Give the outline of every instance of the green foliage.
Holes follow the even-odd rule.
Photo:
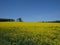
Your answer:
[[[60,20],[55,20],[57,21],[41,21],[44,23],[60,23]]]
[[[17,20],[18,22],[22,22],[24,21],[20,18],[18,18]]]
[[[8,19],[0,18],[0,22],[11,22],[16,20],[13,19]]]

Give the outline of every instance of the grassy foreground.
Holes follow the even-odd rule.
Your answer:
[[[31,23],[27,22],[0,22],[0,45],[60,45],[60,23],[37,23],[29,22]]]

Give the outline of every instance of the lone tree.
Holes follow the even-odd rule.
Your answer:
[[[21,18],[17,18],[18,23],[19,22],[23,22]]]

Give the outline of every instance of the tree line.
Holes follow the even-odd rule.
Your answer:
[[[22,18],[18,18],[15,20],[16,19],[12,19],[0,18],[0,22],[23,22]],[[60,23],[60,20],[57,20],[53,21],[40,21],[38,22],[47,23]]]
[[[60,23],[60,20],[56,20],[54,21],[40,21],[43,23]]]
[[[20,18],[15,19],[17,20],[13,19],[9,19],[5,18],[0,18],[0,22],[16,22],[14,21],[18,22],[22,22],[24,21]]]

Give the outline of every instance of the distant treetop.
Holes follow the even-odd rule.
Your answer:
[[[22,18],[17,18],[17,22],[23,22]]]

